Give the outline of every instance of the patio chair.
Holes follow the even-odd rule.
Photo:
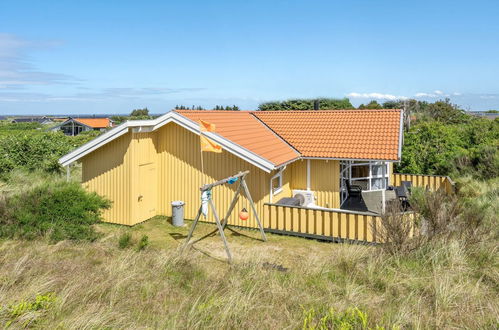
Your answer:
[[[406,187],[409,192],[410,192],[410,191],[412,187],[412,182],[410,181],[402,181],[401,184],[405,187]]]
[[[407,211],[410,207],[408,199],[409,199],[410,193],[408,189],[405,185],[400,185],[402,186],[395,187],[395,191],[397,196],[399,199],[403,211]]]
[[[346,180],[346,186],[349,198],[350,197],[356,197],[359,199],[363,198],[362,197],[361,192],[362,194],[362,187],[358,185],[351,185],[349,180]]]

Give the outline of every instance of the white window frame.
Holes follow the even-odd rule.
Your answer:
[[[282,192],[283,188],[282,171],[279,171],[278,173],[271,178],[271,183],[272,191],[273,195],[276,195]],[[278,181],[278,188],[273,189],[274,185],[272,183],[274,182],[272,181],[277,179]]]
[[[343,181],[345,178],[351,182],[351,184],[355,184],[355,181],[367,180],[368,184],[366,191],[373,191],[386,190],[390,183],[390,169],[389,162],[379,161],[369,161],[354,163],[354,161],[342,161],[343,168],[340,172],[340,190],[341,204],[348,198],[345,185],[343,185]],[[369,166],[369,171],[368,176],[364,177],[360,177],[352,178],[352,166],[365,166],[367,165]],[[373,179],[385,179],[381,188],[373,189],[372,188]],[[384,165],[382,169],[382,175],[373,175],[373,166],[378,166],[380,165]]]
[[[272,204],[273,200],[273,197],[277,195],[283,191],[283,170],[281,169],[280,171],[270,178],[270,201]],[[273,186],[273,182],[274,180],[278,180],[279,186],[278,184],[278,188],[274,189]]]

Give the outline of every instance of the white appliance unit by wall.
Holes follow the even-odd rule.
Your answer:
[[[299,199],[300,201],[300,206],[307,207],[314,206],[315,204],[315,196],[313,191],[307,190],[294,190],[292,191],[293,195],[293,198]]]

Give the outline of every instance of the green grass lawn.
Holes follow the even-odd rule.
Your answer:
[[[329,243],[300,238],[268,234],[268,242],[259,241],[259,231],[242,229],[225,230],[235,262],[229,266],[219,235],[213,235],[198,242],[182,256],[178,251],[190,227],[174,228],[165,217],[157,217],[134,227],[101,224],[96,227],[103,235],[97,242],[77,243],[67,241],[51,244],[41,241],[4,240],[0,242],[0,323],[12,327],[101,329],[105,328],[298,328],[322,323],[330,327],[338,327],[342,323],[356,328],[381,326],[407,328],[495,328],[498,324],[498,262],[495,248],[482,243],[469,250],[459,240],[438,244],[405,256],[387,256],[378,247]],[[201,223],[194,237],[200,237],[214,230],[216,225]],[[118,247],[120,236],[131,235],[130,247],[122,249]],[[145,234],[149,237],[149,246],[138,252],[136,246]]]

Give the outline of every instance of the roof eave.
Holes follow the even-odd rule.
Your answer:
[[[355,158],[335,157],[316,157],[308,156],[304,156],[300,158],[303,159],[309,159],[328,160],[345,160],[364,161],[370,161],[389,162],[396,162],[400,160],[396,159],[392,159],[374,158]]]
[[[171,122],[174,122],[179,125],[198,135],[200,134],[199,126],[196,122],[189,119],[174,111],[171,111],[166,114],[153,120],[148,120],[128,121],[116,127],[60,158],[59,163],[63,166],[67,166],[77,161],[86,155],[97,149],[103,145],[127,133],[129,128],[145,127],[149,128],[148,131],[153,131]],[[277,168],[275,164],[264,158],[259,156],[252,152],[213,132],[206,132],[205,135],[214,141],[220,144],[223,148],[264,171],[268,173]]]

